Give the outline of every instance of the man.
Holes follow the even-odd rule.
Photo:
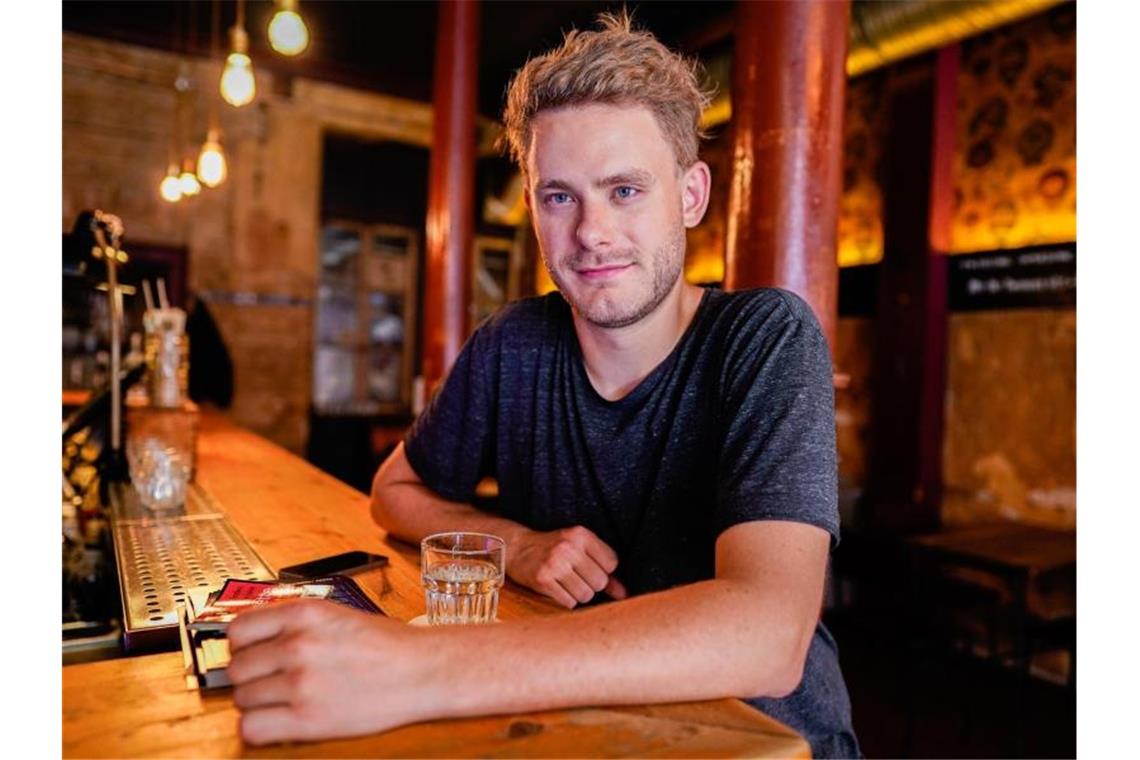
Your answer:
[[[742,697],[803,733],[818,757],[859,754],[833,640],[818,621],[829,548],[838,538],[833,405],[829,351],[809,307],[790,293],[772,289],[730,294],[693,287],[682,278],[686,228],[698,225],[707,207],[711,173],[697,157],[699,115],[707,102],[690,66],[647,33],[630,31],[628,19],[603,16],[601,31],[569,34],[560,49],[526,63],[511,86],[505,117],[507,139],[526,180],[527,199],[545,262],[560,292],[511,304],[483,324],[467,343],[438,395],[375,477],[373,515],[393,535],[411,541],[445,530],[482,531],[506,538],[508,576],[570,608],[606,597],[615,601],[573,613],[483,627],[414,629],[319,603],[243,614],[231,627],[233,677],[244,737],[253,743],[373,732],[416,720],[572,706]],[[471,507],[475,486],[486,474],[497,477],[501,495],[494,514]]]

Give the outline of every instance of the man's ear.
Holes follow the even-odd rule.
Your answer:
[[[704,161],[697,161],[688,168],[681,177],[682,189],[682,209],[685,228],[691,228],[697,226],[703,218],[709,204],[711,187],[711,174],[709,166]]]

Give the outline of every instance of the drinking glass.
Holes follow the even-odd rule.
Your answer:
[[[190,477],[190,463],[181,451],[156,437],[128,438],[127,455],[130,478],[139,497],[144,506],[153,511],[171,509],[184,505],[187,483]]]
[[[178,408],[187,397],[189,342],[185,334],[168,331],[147,331],[145,346],[145,354],[148,376],[148,388],[151,404],[156,407],[165,408]]]
[[[467,532],[447,532],[427,536],[421,543],[421,576],[424,589],[428,625],[471,624],[491,623],[496,620],[499,590],[504,580],[505,556],[505,543],[502,538],[488,534]]]

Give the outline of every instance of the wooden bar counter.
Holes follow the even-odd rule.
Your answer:
[[[68,757],[186,756],[203,757],[462,757],[710,757],[811,757],[807,742],[792,730],[738,700],[632,707],[597,707],[417,724],[365,737],[325,742],[254,747],[242,744],[238,731],[238,714],[228,690],[214,693],[187,690],[180,651],[67,666],[63,670],[63,756]],[[274,571],[291,564],[352,549],[380,552],[392,558],[389,567],[356,578],[389,617],[407,621],[425,612],[418,567],[418,547],[388,540],[371,519],[367,498],[283,449],[227,421],[222,415],[204,410],[201,421],[197,481]],[[501,594],[499,613],[502,620],[558,612],[559,607],[509,582]]]

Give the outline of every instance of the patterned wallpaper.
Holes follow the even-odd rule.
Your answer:
[[[882,70],[849,81],[845,99],[843,185],[838,221],[837,254],[840,267],[875,263],[881,260],[883,248],[881,213],[882,194],[876,175],[883,145],[886,125],[882,105],[888,71]],[[731,131],[725,124],[719,133],[701,147],[701,158],[710,165],[713,180],[709,207],[702,225],[689,231],[685,271],[688,280],[697,284],[723,280],[729,190],[732,178]]]
[[[878,167],[885,141],[886,123],[883,94],[887,81],[887,70],[880,70],[849,81],[845,101],[843,173],[843,188],[840,203],[837,243],[839,266],[850,266],[878,263],[883,255],[882,192],[878,177]]]
[[[952,225],[952,253],[959,253],[1072,241],[1076,234],[1076,8],[1071,2],[1037,16],[963,42],[958,87],[959,95],[954,172],[955,204]]]
[[[1076,233],[1076,72],[1075,3],[1065,3],[1045,13],[963,41],[959,78],[954,170],[955,205],[952,218],[951,254],[1072,241]],[[849,81],[845,108],[844,187],[840,211],[838,253],[840,267],[876,263],[882,259],[881,189],[876,173],[885,141],[884,91],[889,84],[889,68]]]
[[[1076,219],[1076,70],[1075,3],[1062,4],[1045,13],[962,42],[954,170],[955,199],[951,254],[1075,241]],[[838,223],[837,256],[840,267],[878,263],[883,255],[882,192],[877,171],[885,146],[887,124],[884,103],[892,68],[877,70],[849,81],[845,99],[843,184]],[[712,198],[703,224],[690,231],[685,273],[691,283],[717,282],[723,278],[728,191],[731,180],[731,139],[727,125],[701,148],[701,157],[711,165],[713,177]],[[554,289],[539,267],[539,292]]]

